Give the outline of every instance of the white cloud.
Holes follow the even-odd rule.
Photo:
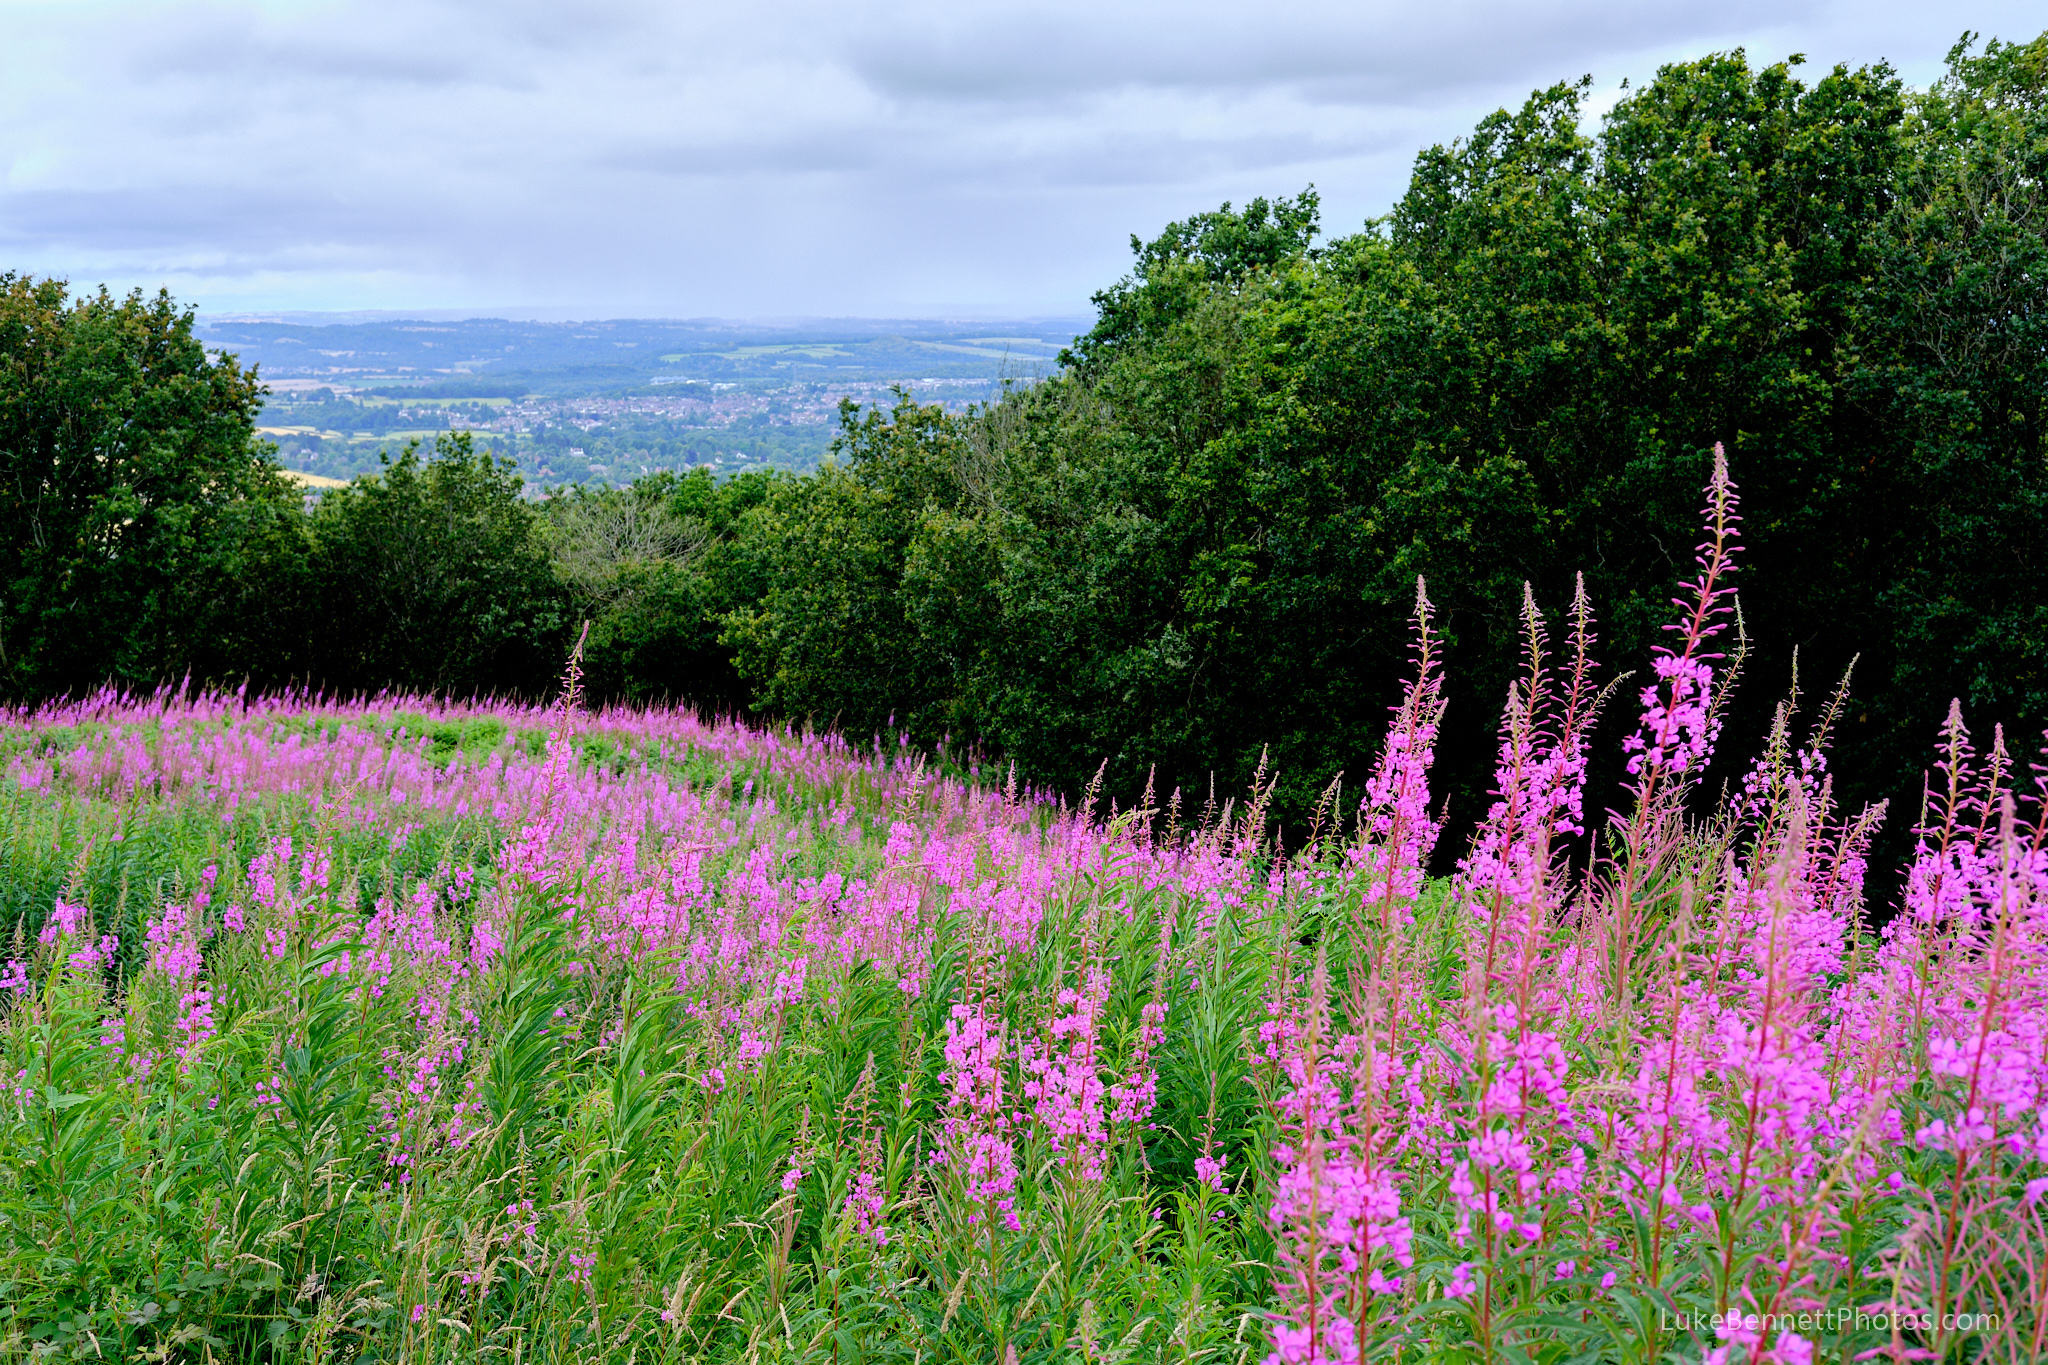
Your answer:
[[[179,0],[0,0],[0,267],[173,289],[208,308],[371,308],[555,304],[629,315],[1073,312],[1125,267],[1127,237],[1215,203],[1320,186],[1330,228],[1345,231],[1398,195],[1414,152],[1537,87],[1592,71],[1602,96],[1674,57],[1747,43],[1758,58],[1804,50],[1817,62],[1890,56],[1914,79],[1928,79],[1955,33],[1919,8],[1753,0],[1686,6],[1591,0],[1547,4],[1146,3],[837,4],[774,0],[744,6],[363,0],[304,3]],[[1972,22],[2023,39],[2039,18],[2004,2]]]

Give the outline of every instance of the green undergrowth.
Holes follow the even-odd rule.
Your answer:
[[[26,973],[0,1026],[0,1162],[19,1175],[0,1184],[0,1358],[317,1361],[1253,1361],[1266,1354],[1267,1233],[1237,1175],[1262,1163],[1261,1097],[1242,1060],[1274,951],[1312,926],[1248,914],[1201,939],[1184,895],[1104,865],[1053,887],[1035,952],[1005,950],[939,886],[923,891],[928,934],[913,974],[804,947],[808,910],[791,914],[783,959],[809,955],[810,984],[763,1009],[763,984],[713,972],[695,993],[677,990],[682,947],[609,955],[576,940],[565,911],[598,895],[598,854],[629,832],[655,858],[664,836],[612,826],[583,831],[585,856],[547,884],[507,881],[508,829],[481,815],[407,809],[356,822],[307,793],[223,801],[143,791],[120,798],[6,786],[0,801],[0,920]],[[947,1023],[956,1000],[981,997],[1018,1037],[1044,1032],[1056,998],[1094,962],[1113,971],[1103,1033],[1106,1072],[1132,1064],[1146,1002],[1171,998],[1149,1117],[1118,1132],[1102,1181],[1073,1178],[1043,1140],[1018,1139],[1017,1230],[994,1233],[934,1154],[944,1128]],[[660,765],[728,836],[703,854],[701,920],[739,902],[750,857],[770,849],[782,879],[879,878],[892,826],[936,830],[957,817],[922,779],[842,761],[806,773],[769,757],[719,763],[709,750],[648,754],[621,732],[579,738],[580,777]],[[152,962],[151,929],[203,891],[204,1032],[195,1038],[192,986]],[[384,734],[475,765],[521,740],[517,730],[390,716]],[[363,923],[379,906],[427,904],[442,944],[369,952]],[[287,841],[283,894],[267,905],[252,864]],[[60,900],[88,916],[75,936],[38,941]],[[1193,1179],[1201,1150],[1227,1157],[1231,1194]],[[325,888],[301,889],[298,869],[309,849],[325,861]],[[504,947],[480,964],[469,940],[486,918]],[[848,1201],[863,1180],[883,1206],[865,1226]],[[75,951],[111,933],[119,950],[81,967]]]

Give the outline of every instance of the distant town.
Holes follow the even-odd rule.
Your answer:
[[[514,461],[532,494],[568,484],[621,484],[653,472],[704,466],[723,474],[758,468],[814,471],[831,448],[841,399],[887,406],[898,389],[956,412],[989,401],[1007,383],[1027,383],[1055,368],[1062,346],[1085,325],[1078,320],[981,323],[833,322],[785,325],[658,321],[551,324],[486,319],[333,321],[283,316],[201,320],[208,342],[257,366],[269,390],[259,427],[286,466],[314,486],[376,470],[381,456],[449,431],[470,431],[484,447]]]

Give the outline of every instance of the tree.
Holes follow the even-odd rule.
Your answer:
[[[312,671],[329,685],[350,688],[410,687],[446,691],[538,692],[558,672],[572,615],[551,566],[539,511],[524,500],[513,463],[474,448],[468,432],[437,437],[429,460],[421,460],[416,440],[380,469],[322,497],[312,517],[314,582],[319,608],[311,645]]]
[[[1880,225],[1859,306],[1866,348],[1856,377],[1859,399],[1880,416],[1887,439],[1855,453],[1869,469],[1870,494],[1857,515],[1865,548],[1846,568],[1862,583],[1878,649],[1852,724],[1878,778],[1908,801],[1941,701],[1960,697],[1980,734],[2002,720],[2015,747],[2033,748],[2048,720],[2048,34],[2025,44],[1990,43],[1979,53],[1970,37],[1951,50],[1947,75],[1910,104],[1897,200]]]
[[[619,606],[645,590],[649,573],[662,569],[686,567],[707,545],[710,534],[701,520],[680,511],[670,493],[675,481],[671,474],[658,479],[643,480],[626,489],[589,489],[579,486],[552,499],[548,505],[549,543],[558,573],[590,606],[600,610]]]
[[[293,594],[305,558],[297,495],[254,430],[262,392],[256,374],[226,355],[209,356],[193,330],[193,313],[177,309],[168,295],[113,297],[104,290],[71,300],[64,282],[0,273],[0,633],[0,688],[18,699],[73,692],[107,682],[146,687],[188,673],[221,680],[250,671],[271,680],[288,668]]]
[[[1099,313],[1095,327],[1061,355],[1061,364],[1089,368],[1123,345],[1168,330],[1216,290],[1237,290],[1306,256],[1319,229],[1319,198],[1312,185],[1292,200],[1256,198],[1238,212],[1226,201],[1219,209],[1170,224],[1149,244],[1133,234],[1130,244],[1136,262],[1131,275],[1091,297]]]
[[[969,453],[942,407],[918,405],[900,389],[891,413],[861,412],[850,399],[840,405],[841,433],[832,446],[833,457],[815,478],[782,486],[742,521],[733,552],[735,571],[752,577],[759,595],[734,607],[723,636],[759,707],[863,732],[896,720],[927,734],[954,681],[921,642],[901,589],[911,541],[926,514],[957,505],[961,493],[956,467]]]
[[[1161,783],[1242,785],[1264,758],[1282,771],[1277,810],[1305,813],[1328,777],[1372,751],[1390,699],[1416,576],[1428,578],[1452,667],[1454,714],[1491,715],[1514,664],[1522,583],[1557,610],[1585,569],[1612,662],[1644,658],[1689,558],[1709,451],[1724,442],[1745,495],[1743,591],[1753,650],[1730,733],[1758,730],[1800,663],[1809,687],[1863,655],[1858,707],[1837,751],[1845,796],[1911,798],[1921,738],[1957,692],[2012,724],[2040,723],[2048,636],[2043,409],[2042,43],[1955,54],[1951,77],[1912,101],[1886,65],[1798,79],[1795,62],[1753,68],[1740,52],[1671,65],[1618,104],[1592,137],[1579,128],[1585,82],[1556,85],[1483,120],[1468,139],[1426,151],[1392,215],[1314,250],[1315,197],[1198,215],[1139,245],[1133,274],[1096,297],[1101,318],[1055,378],[954,426],[954,491],[898,480],[888,508],[824,499],[848,523],[890,529],[859,544],[861,609],[818,638],[840,695],[980,738],[1042,780],[1074,788],[1108,758],[1113,789],[1133,796],[1156,765]],[[1488,725],[1452,725],[1440,751],[1458,817],[1482,810],[1493,754]],[[790,595],[777,628],[793,640],[806,613]]]
[[[585,655],[587,687],[595,698],[684,701],[708,708],[743,710],[751,694],[734,667],[733,650],[720,642],[730,613],[758,601],[766,590],[754,552],[761,547],[739,534],[751,514],[797,481],[773,471],[752,471],[721,481],[700,467],[680,475],[665,472],[640,479],[629,490],[577,491],[551,501],[549,509],[557,532],[552,542],[559,573],[575,585],[594,616]]]

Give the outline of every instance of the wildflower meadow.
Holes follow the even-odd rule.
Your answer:
[[[1267,779],[1223,805],[1167,792],[1132,809],[1034,792],[1005,769],[899,742],[709,720],[684,710],[582,707],[574,667],[551,705],[179,691],[93,697],[10,714],[0,735],[0,1061],[0,1356],[174,1361],[1097,1362],[2022,1362],[2048,1356],[2048,823],[2033,745],[1970,736],[1960,711],[1929,717],[1930,779],[1919,811],[1841,809],[1828,774],[1828,740],[1847,693],[1787,698],[1766,736],[1723,736],[1720,717],[1740,670],[1737,494],[1717,463],[1695,579],[1677,590],[1665,647],[1625,680],[1599,662],[1595,603],[1525,604],[1525,666],[1505,700],[1493,807],[1448,876],[1429,876],[1440,827],[1429,779],[1444,708],[1429,598],[1417,591],[1413,661],[1383,746],[1288,847],[1269,836]],[[1588,737],[1615,707],[1633,719],[1621,809],[1588,809]],[[1919,831],[1899,905],[1865,902],[1866,848],[1885,819]],[[1738,740],[1753,757],[1740,784],[1706,784],[1709,759]]]

